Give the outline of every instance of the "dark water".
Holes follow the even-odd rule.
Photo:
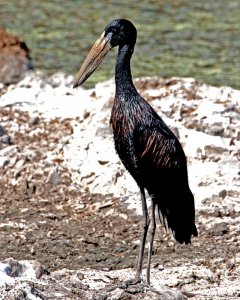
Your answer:
[[[160,0],[135,2],[131,3],[127,0],[117,1],[89,1],[73,0],[67,1],[53,0],[49,1],[11,0],[0,0],[0,26],[4,27],[9,31],[22,37],[33,52],[31,54],[36,68],[43,70],[50,74],[59,71],[75,74],[91,46],[107,24],[115,18],[128,18],[134,23],[138,31],[138,38],[134,56],[132,60],[132,69],[134,77],[159,75],[164,77],[171,76],[190,76],[214,85],[228,85],[240,89],[240,83],[239,79],[240,69],[240,0],[197,1],[183,0]],[[108,54],[104,62],[91,78],[90,84],[113,77],[116,49]]]

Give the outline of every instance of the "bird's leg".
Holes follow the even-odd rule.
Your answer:
[[[145,194],[144,190],[145,189],[140,187],[141,196],[142,208],[143,216],[142,229],[142,233],[140,241],[140,246],[137,264],[136,274],[134,279],[131,279],[126,281],[124,286],[127,285],[134,285],[140,283],[141,283],[142,268],[143,262],[144,251],[146,239],[150,221],[149,219],[147,206]]]
[[[145,188],[140,188],[141,195],[142,209],[143,214],[142,233],[140,243],[140,247],[137,265],[136,275],[135,278],[136,282],[141,282],[141,278],[143,261],[144,251],[146,239],[147,234],[150,220],[149,219],[146,200],[144,189]]]
[[[152,200],[151,209],[151,220],[150,237],[148,249],[148,255],[147,266],[147,270],[146,274],[147,284],[150,284],[150,272],[151,260],[153,245],[154,238],[156,226],[155,213],[155,204]]]

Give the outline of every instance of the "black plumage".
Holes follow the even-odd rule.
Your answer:
[[[143,212],[143,230],[138,261],[136,279],[137,282],[141,280],[142,265],[144,248],[149,224],[149,220],[145,196],[145,188],[152,199],[151,230],[147,268],[147,282],[150,283],[150,265],[153,242],[156,224],[155,219],[155,208],[157,207],[161,221],[165,227],[169,227],[172,231],[175,238],[179,243],[190,243],[192,235],[197,237],[197,230],[195,224],[195,218],[194,197],[189,187],[188,180],[187,163],[185,155],[180,143],[176,137],[156,112],[141,96],[133,85],[130,67],[130,61],[135,45],[137,34],[135,27],[130,21],[122,19],[118,19],[111,22],[105,29],[103,33],[94,45],[79,72],[74,83],[74,87],[83,83],[92,73],[97,67],[105,55],[112,47],[119,46],[115,73],[116,93],[111,116],[111,120],[114,136],[115,148],[121,160],[140,188]]]

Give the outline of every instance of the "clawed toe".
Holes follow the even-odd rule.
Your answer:
[[[140,284],[138,283],[142,283],[142,281],[140,277],[136,277],[125,281],[124,284],[126,284],[126,286]]]
[[[146,288],[150,288],[150,285],[139,277],[137,275],[137,277],[127,280],[121,283],[109,286],[107,289],[108,292],[112,291],[118,288],[128,291],[129,290],[134,290],[134,293],[140,292],[144,290]]]

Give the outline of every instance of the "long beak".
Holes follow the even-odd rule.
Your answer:
[[[106,32],[103,32],[100,37],[99,37],[95,43],[87,56],[76,77],[73,84],[73,88],[75,88],[79,86],[86,81],[99,65],[107,53],[111,48],[111,46],[108,38],[104,36]]]

